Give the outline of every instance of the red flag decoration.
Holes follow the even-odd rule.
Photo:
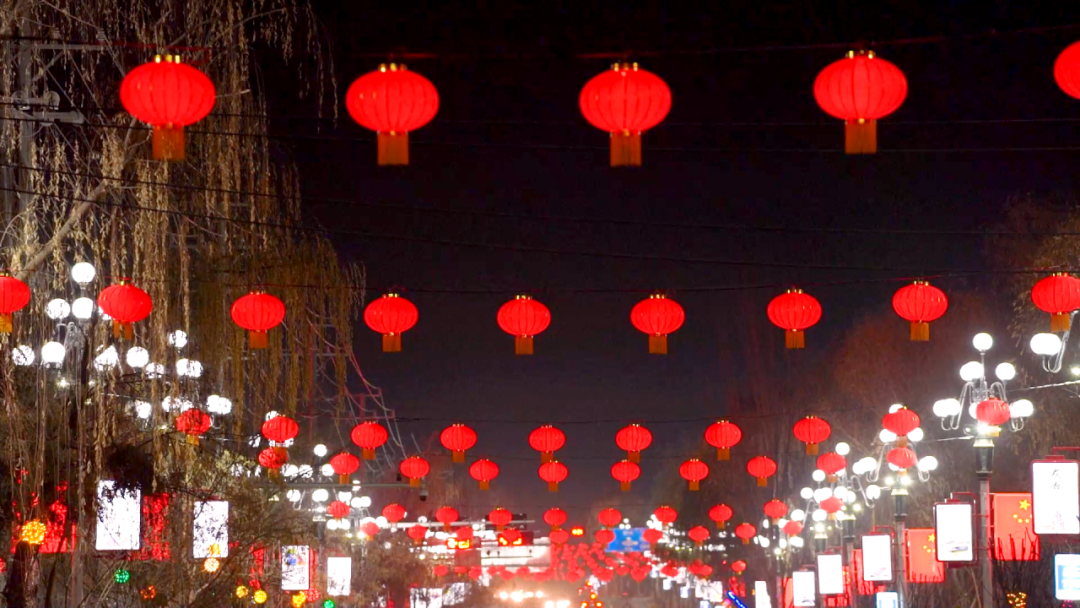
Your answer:
[[[936,556],[934,528],[911,528],[905,531],[905,537],[907,560],[907,581],[913,583],[939,583],[944,581],[945,573],[945,564],[937,561]]]
[[[1039,537],[1034,534],[1032,523],[1032,493],[994,493],[991,497],[992,519],[992,537],[997,559],[1005,561],[1038,561],[1040,554]]]

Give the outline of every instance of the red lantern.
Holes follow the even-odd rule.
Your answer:
[[[1080,42],[1072,44],[1062,51],[1055,62],[1054,69],[1054,77],[1060,88],[1069,96],[1080,99]]]
[[[365,460],[373,460],[375,457],[375,449],[385,444],[388,438],[388,432],[383,426],[376,422],[367,421],[359,424],[351,430],[351,438],[354,444],[362,449],[362,458]]]
[[[283,302],[274,296],[258,291],[254,291],[235,301],[231,309],[231,315],[234,322],[239,326],[249,332],[249,348],[254,349],[266,349],[268,345],[267,331],[278,326],[284,319],[286,310]]]
[[[339,477],[339,484],[349,484],[351,475],[358,470],[361,461],[355,456],[346,452],[342,452],[330,459],[329,463],[334,471]]]
[[[887,461],[894,466],[902,470],[915,466],[917,459],[916,455],[910,448],[892,448],[887,455]]]
[[[641,473],[640,466],[628,460],[623,460],[614,464],[611,469],[611,474],[614,479],[620,482],[622,492],[631,490],[631,483],[640,477]]]
[[[389,293],[369,303],[364,312],[364,320],[368,327],[378,333],[382,334],[382,352],[387,353],[401,352],[401,337],[404,332],[412,328],[418,322],[418,310],[411,302],[395,293]]]
[[[122,279],[119,284],[108,287],[101,291],[98,297],[98,305],[112,320],[113,337],[120,338],[122,330],[124,339],[132,340],[133,334],[131,325],[146,318],[152,310],[153,304],[148,293],[128,283],[129,279]]]
[[[520,539],[522,538],[520,531],[513,528],[504,530],[497,536],[502,539],[506,545],[512,545]]]
[[[544,425],[532,431],[529,436],[528,440],[531,447],[535,450],[541,452],[541,458],[542,462],[548,462],[554,459],[553,453],[563,447],[566,441],[565,434],[557,428],[550,425]]]
[[[457,529],[454,534],[460,540],[470,540],[474,538],[474,534],[473,530],[470,526],[466,525]]]
[[[800,441],[806,444],[806,455],[816,455],[818,452],[818,445],[828,439],[831,433],[831,426],[824,420],[812,415],[799,420],[794,426],[793,431],[796,438]]]
[[[655,544],[661,540],[663,536],[663,532],[661,530],[655,529],[650,528],[645,530],[642,534],[643,539],[647,542],[651,544]]]
[[[567,543],[570,539],[570,534],[566,530],[558,529],[554,529],[549,534],[549,539],[550,543],[560,545]]]
[[[717,504],[710,509],[708,513],[709,518],[714,521],[718,529],[724,529],[727,521],[729,521],[733,515],[733,510],[727,504]]]
[[[378,146],[378,162],[380,166],[409,164],[408,133],[422,127],[432,120],[438,111],[439,101],[437,90],[431,82],[422,76],[407,69],[404,64],[381,64],[378,69],[360,77],[351,85],[346,94],[346,107],[351,117],[363,127],[377,132]]]
[[[197,409],[191,408],[183,412],[175,419],[174,423],[177,430],[184,433],[188,436],[188,442],[194,445],[198,445],[200,437],[209,430],[212,422],[211,417],[207,414]]]
[[[910,323],[910,341],[929,341],[929,323],[936,320],[946,313],[948,302],[944,292],[924,281],[915,281],[914,284],[905,286],[895,293],[892,303],[896,313]]]
[[[758,487],[764,487],[767,485],[767,478],[775,474],[777,470],[777,465],[775,461],[766,456],[759,456],[750,460],[747,465],[747,469],[748,473],[755,477]]]
[[[490,487],[490,482],[496,478],[499,474],[499,468],[497,464],[490,460],[486,459],[479,459],[471,464],[469,470],[470,475],[479,482],[479,490],[488,490]]]
[[[662,294],[654,294],[635,305],[631,312],[631,321],[635,328],[648,335],[649,354],[667,354],[667,336],[676,331],[682,326],[685,320],[685,313],[682,307]]]
[[[921,422],[920,418],[917,413],[905,407],[901,407],[895,411],[887,414],[883,417],[883,427],[897,436],[897,447],[905,447],[907,442],[906,435],[918,428]]]
[[[873,154],[877,152],[876,120],[890,114],[900,107],[907,95],[907,82],[902,71],[891,63],[875,56],[873,51],[865,52],[849,52],[845,58],[829,65],[818,76],[814,85],[814,95],[819,105],[826,113],[845,121],[845,150],[847,154]]]
[[[502,530],[503,527],[510,523],[513,519],[511,512],[506,509],[499,507],[489,512],[488,519],[497,530]]]
[[[615,540],[615,533],[608,529],[602,529],[595,532],[594,537],[595,541],[600,544],[606,546]]]
[[[558,484],[566,479],[568,475],[568,470],[566,466],[556,460],[552,460],[541,465],[538,471],[539,477],[547,483],[550,492],[558,492]]]
[[[258,458],[259,464],[272,472],[276,472],[279,468],[288,462],[287,454],[283,452],[280,453],[272,448],[266,448],[259,453]]]
[[[22,281],[3,272],[0,276],[0,334],[11,334],[13,329],[12,314],[23,308],[29,303],[31,296],[30,288]]]
[[[690,539],[694,541],[696,545],[700,546],[703,542],[709,538],[710,534],[709,530],[703,526],[695,526],[688,530],[687,535]]]
[[[328,505],[327,512],[330,516],[336,519],[342,519],[348,516],[350,509],[349,505],[339,500],[335,500]]]
[[[658,507],[654,512],[654,517],[663,524],[669,525],[675,522],[677,518],[677,511],[673,508],[666,505]]]
[[[836,518],[835,514],[843,508],[843,501],[839,498],[835,496],[831,496],[823,500],[818,505],[828,514],[828,518],[832,520]]]
[[[617,526],[622,520],[622,514],[617,509],[611,508],[605,508],[598,513],[598,521],[604,526],[609,528]]]
[[[845,457],[835,452],[828,452],[818,457],[816,463],[817,468],[828,475],[828,482],[832,483],[836,482],[838,473],[846,468],[847,463]]]
[[[268,441],[278,444],[283,444],[297,436],[299,427],[295,420],[289,417],[280,415],[271,418],[263,423],[261,427],[261,433]]]
[[[477,439],[477,435],[474,430],[463,424],[453,424],[442,431],[440,438],[442,445],[452,452],[452,461],[456,463],[460,463],[465,461],[465,451],[475,446]]]
[[[512,300],[503,305],[498,312],[497,317],[498,324],[502,330],[515,337],[515,355],[533,355],[533,337],[546,330],[550,324],[551,318],[550,311],[542,304],[527,295],[519,295]]]
[[[419,524],[415,524],[407,529],[407,533],[410,538],[413,539],[414,543],[418,545],[422,543],[427,534],[427,528]]]
[[[679,473],[683,478],[689,482],[688,490],[697,492],[700,488],[700,482],[708,476],[709,470],[708,466],[703,462],[696,458],[692,458],[680,464]]]
[[[976,407],[976,417],[978,421],[991,426],[997,426],[1002,424],[1010,419],[1010,412],[1008,404],[1001,400],[994,398],[990,398],[979,403]]]
[[[649,447],[652,442],[652,435],[650,431],[644,427],[638,424],[632,424],[619,430],[616,435],[616,443],[619,448],[627,452],[627,460],[633,463],[640,462],[640,452]]]
[[[741,539],[742,539],[743,544],[749,544],[751,539],[756,535],[756,528],[754,525],[747,523],[742,523],[735,528],[735,535]]]
[[[1080,307],[1080,280],[1065,273],[1058,273],[1043,279],[1036,283],[1031,292],[1031,298],[1036,307],[1051,315],[1051,332],[1059,332],[1068,331],[1070,327],[1070,314]]]
[[[454,508],[447,506],[443,506],[436,510],[435,517],[436,520],[443,524],[444,531],[450,531],[452,524],[460,519],[459,512]]]
[[[559,529],[567,520],[567,515],[565,511],[559,508],[551,508],[544,512],[543,518],[544,522],[551,526],[554,529]]]
[[[120,85],[120,97],[122,105],[135,118],[153,126],[152,143],[153,159],[179,162],[185,159],[184,127],[195,123],[207,116],[214,106],[216,94],[214,85],[204,73],[194,67],[181,63],[178,56],[165,55],[164,60],[161,56],[128,72]]]
[[[432,572],[435,576],[440,577],[446,576],[450,571],[449,567],[445,565],[440,564],[432,567]]]
[[[611,141],[610,163],[612,167],[621,166],[638,166],[642,165],[641,144],[641,133],[660,123],[666,117],[671,105],[671,93],[665,82],[655,75],[638,67],[637,63],[615,63],[611,69],[592,78],[584,87],[579,98],[579,104],[583,115],[593,126],[610,133]]]
[[[773,498],[764,505],[763,510],[764,514],[775,522],[786,515],[788,511],[788,506],[783,501]]]
[[[791,536],[797,535],[801,533],[803,529],[803,524],[797,521],[791,520],[786,523],[783,528],[783,532]]]
[[[379,525],[372,521],[363,522],[360,526],[360,530],[363,534],[369,538],[372,538],[376,536],[380,530]]]
[[[741,429],[736,425],[726,420],[721,420],[709,426],[705,432],[705,439],[708,444],[716,448],[718,461],[725,461],[730,459],[730,448],[735,446],[741,441],[742,435]]]
[[[402,520],[406,514],[406,510],[400,505],[396,503],[392,503],[385,506],[382,510],[381,514],[391,523],[396,523]]]
[[[785,345],[787,349],[801,349],[805,347],[804,330],[814,325],[821,319],[822,311],[820,304],[816,299],[796,288],[791,288],[770,302],[767,309],[767,315],[773,324],[785,330]]]
[[[740,574],[746,570],[747,564],[742,560],[735,560],[731,565],[731,569],[735,574]]]
[[[428,474],[430,470],[430,465],[424,458],[417,456],[410,456],[401,462],[399,469],[402,475],[409,479],[410,486],[415,487],[420,487],[420,480]]]

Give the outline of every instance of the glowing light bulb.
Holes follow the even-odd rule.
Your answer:
[[[1061,338],[1052,333],[1040,333],[1033,336],[1030,342],[1030,348],[1036,354],[1042,356],[1052,356],[1056,355],[1061,351],[1062,343]]]
[[[41,356],[43,364],[52,367],[57,367],[62,364],[66,353],[66,349],[63,344],[55,341],[50,341],[43,345],[41,351]]]
[[[95,304],[92,299],[85,297],[80,297],[73,301],[71,307],[71,312],[78,320],[87,320],[91,318],[95,309]]]
[[[149,352],[144,348],[136,346],[127,350],[125,356],[125,360],[129,367],[139,369],[144,368],[149,362]]]
[[[93,281],[96,276],[96,270],[94,266],[87,262],[79,262],[72,266],[71,271],[71,278],[79,285],[84,286]]]
[[[842,456],[847,456],[850,452],[850,445],[845,442],[840,442],[836,444],[835,449],[836,453]]]
[[[52,299],[46,306],[46,315],[51,319],[56,320],[60,320],[68,317],[71,311],[70,305],[64,299]]]
[[[974,336],[972,343],[976,350],[980,352],[986,352],[992,348],[993,344],[993,338],[987,333],[979,333]]]
[[[188,342],[188,335],[182,330],[176,330],[168,334],[167,339],[168,344],[178,349],[184,348]]]
[[[17,366],[23,367],[32,365],[34,363],[36,356],[33,349],[29,346],[25,345],[19,345],[12,350],[12,361]]]

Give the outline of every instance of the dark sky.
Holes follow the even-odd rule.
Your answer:
[[[740,380],[740,343],[730,340],[732,324],[768,325],[764,305],[788,284],[804,285],[823,302],[826,317],[807,337],[819,349],[838,338],[853,316],[887,307],[897,283],[820,284],[937,274],[983,267],[979,238],[951,235],[824,232],[819,229],[977,230],[993,222],[1008,196],[1029,191],[1072,191],[1078,153],[1014,149],[1076,146],[1074,122],[967,122],[962,121],[1080,117],[1080,102],[1063,95],[1051,78],[1056,53],[1080,36],[1080,28],[1031,33],[1016,31],[1080,23],[1080,6],[1062,2],[852,2],[596,3],[586,2],[382,3],[314,1],[332,47],[339,99],[351,82],[395,51],[433,55],[407,62],[437,85],[442,103],[434,122],[411,135],[411,167],[377,168],[374,137],[345,116],[337,123],[276,120],[278,134],[327,137],[286,142],[301,166],[304,194],[382,204],[390,208],[307,202],[305,214],[327,227],[395,238],[332,237],[345,259],[365,264],[373,295],[398,284],[420,309],[420,323],[404,337],[404,353],[383,355],[376,335],[360,327],[356,347],[363,370],[401,416],[431,419],[401,425],[421,438],[451,420],[466,420],[481,433],[477,454],[487,453],[504,467],[499,501],[535,515],[551,504],[587,506],[614,488],[606,469],[620,456],[612,437],[622,421],[649,420],[658,440],[645,459],[645,478],[672,475],[705,425],[659,422],[721,415]],[[674,101],[666,121],[644,136],[644,167],[620,170],[607,167],[607,136],[583,121],[576,103],[582,85],[612,61],[583,54],[624,52],[667,81]],[[881,153],[871,158],[842,155],[843,127],[819,110],[810,91],[817,72],[860,40],[900,67],[909,79],[908,99],[878,127]],[[634,303],[656,288],[668,289],[687,310],[687,323],[670,341],[670,356],[653,357],[627,317]],[[537,339],[535,357],[514,357],[512,339],[496,327],[495,311],[518,290],[532,290],[554,313],[551,328]],[[558,497],[545,493],[525,437],[536,421],[568,421],[570,479]],[[295,81],[267,77],[273,112],[313,115],[312,100],[295,100]],[[590,218],[608,223],[579,223],[413,211],[405,207],[481,210],[515,215]],[[737,266],[715,261],[876,268],[858,270]],[[511,251],[508,247],[618,254],[623,258]],[[972,286],[971,282],[945,278],[935,282],[946,289]],[[736,226],[778,226],[819,230],[757,231]],[[699,258],[715,263],[646,260],[642,257]],[[647,226],[654,222],[714,225],[710,228]],[[432,240],[494,245],[490,248],[449,246]],[[640,504],[648,495],[644,487],[623,500]],[[944,41],[896,43],[897,39],[939,37]],[[776,329],[769,346],[782,349],[782,334]]]

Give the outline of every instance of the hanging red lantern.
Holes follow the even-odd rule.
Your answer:
[[[767,484],[767,478],[773,476],[777,470],[777,465],[775,461],[766,456],[758,456],[750,460],[747,465],[747,470],[756,480],[758,487],[765,487]]]
[[[135,118],[152,126],[152,150],[154,160],[181,161],[185,159],[184,127],[195,123],[207,116],[214,106],[216,95],[215,87],[209,78],[198,69],[182,63],[179,56],[167,55],[163,58],[157,55],[153,62],[144,64],[127,73],[120,86],[120,100],[125,109]]]
[[[443,446],[452,452],[452,461],[456,463],[460,463],[465,461],[465,451],[475,446],[477,439],[477,435],[475,431],[469,427],[463,424],[454,424],[441,431],[440,440]]]
[[[498,536],[503,542],[499,543],[505,546],[509,546],[520,540],[522,536],[519,530],[513,528],[509,528],[501,532]]]
[[[488,519],[493,526],[495,526],[496,530],[501,530],[514,519],[511,512],[504,508],[498,507],[489,512]]]
[[[1080,280],[1065,273],[1056,273],[1037,282],[1032,289],[1031,298],[1036,307],[1051,315],[1051,332],[1061,332],[1070,330],[1070,314],[1080,308]]]
[[[372,521],[367,521],[360,524],[359,528],[362,534],[364,534],[368,539],[372,538],[376,536],[380,530],[379,526],[376,522]]]
[[[457,539],[462,540],[470,540],[474,538],[474,531],[469,525],[465,525],[458,528],[454,533]]]
[[[622,513],[616,509],[610,507],[601,510],[598,514],[597,518],[601,525],[609,528],[617,526],[622,520]]]
[[[348,516],[350,512],[350,508],[348,504],[339,500],[335,500],[328,505],[327,510],[328,514],[335,519],[342,519]]]
[[[835,514],[843,508],[843,502],[839,497],[831,496],[823,500],[818,505],[827,513],[830,520],[834,520],[837,516]]]
[[[554,459],[553,454],[565,445],[566,438],[564,433],[557,428],[551,425],[544,425],[532,431],[529,436],[528,440],[531,447],[535,450],[541,453],[541,458],[542,462],[548,462]]]
[[[284,444],[297,436],[299,427],[295,420],[289,417],[279,415],[264,421],[261,427],[261,433],[270,443],[273,448],[280,453],[285,454],[285,449]]]
[[[570,534],[566,530],[556,529],[549,532],[549,542],[556,545],[565,545],[570,539]]]
[[[375,457],[375,449],[385,444],[388,438],[388,432],[383,426],[376,422],[370,421],[366,421],[355,426],[351,432],[351,441],[362,449],[362,458],[365,460],[373,460]]]
[[[594,538],[596,542],[603,546],[605,546],[611,543],[615,540],[615,533],[608,529],[602,529],[594,532]]]
[[[469,472],[472,477],[479,482],[479,490],[488,490],[490,487],[490,482],[496,478],[499,474],[499,468],[497,464],[488,459],[479,459],[470,465]]]
[[[749,544],[751,539],[755,536],[757,531],[754,525],[747,523],[742,523],[735,528],[735,535],[742,540],[743,544]]]
[[[631,320],[634,327],[648,336],[649,354],[667,354],[667,336],[681,328],[685,320],[685,312],[679,304],[668,298],[663,294],[657,294],[651,295],[634,306],[631,312]]]
[[[887,461],[894,466],[902,470],[910,468],[916,465],[917,459],[915,452],[908,448],[901,448],[897,447],[890,450],[887,455]]]
[[[656,529],[650,528],[645,530],[642,534],[642,538],[647,542],[654,545],[661,540],[663,536],[663,531]]]
[[[515,337],[515,355],[533,355],[533,338],[548,328],[551,320],[550,312],[547,307],[527,295],[519,295],[512,300],[504,304],[498,312],[497,317],[498,324],[502,330]]]
[[[638,166],[642,165],[641,134],[660,123],[666,116],[671,107],[671,93],[665,82],[654,74],[639,68],[638,63],[615,63],[611,69],[592,78],[584,87],[579,98],[579,104],[583,115],[593,126],[610,133],[611,143],[610,166]]]
[[[1080,99],[1080,41],[1067,46],[1059,55],[1054,64],[1054,77],[1060,88],[1069,96]]]
[[[406,516],[406,510],[402,506],[396,503],[391,503],[384,507],[381,512],[382,516],[386,518],[389,523],[398,523]]]
[[[342,452],[331,458],[329,462],[335,474],[339,475],[339,484],[349,484],[351,475],[357,471],[360,465],[360,460],[355,456],[346,452]]]
[[[130,284],[130,279],[125,278],[118,284],[107,287],[98,294],[98,305],[105,314],[112,318],[112,328],[114,338],[120,338],[122,331],[123,338],[129,340],[133,338],[132,324],[146,318],[152,310],[153,306],[152,300],[146,292]]]
[[[998,426],[1009,420],[1011,416],[1008,404],[999,399],[993,398],[989,398],[979,403],[976,407],[976,417],[978,421],[984,424],[992,426]]]
[[[29,303],[31,296],[30,288],[22,281],[6,273],[1,273],[0,278],[0,334],[10,334],[13,330],[12,314],[23,308]]]
[[[783,532],[791,536],[797,535],[801,533],[803,529],[803,524],[797,521],[791,520],[786,523],[783,527]]]
[[[436,510],[435,517],[436,520],[443,524],[444,531],[449,532],[453,523],[459,520],[460,516],[458,511],[452,507],[444,506]]]
[[[727,505],[722,503],[713,506],[708,513],[709,518],[714,521],[718,529],[724,529],[727,521],[731,519],[733,515],[733,510]]]
[[[640,463],[640,452],[648,448],[652,442],[652,433],[646,428],[638,424],[631,424],[618,431],[616,435],[616,443],[619,448],[627,452],[627,460],[633,463]]]
[[[708,476],[709,470],[708,466],[703,462],[696,458],[692,458],[683,462],[680,466],[679,473],[683,478],[689,482],[688,488],[691,492],[700,490],[700,482]]]
[[[236,300],[231,309],[231,317],[236,324],[249,332],[249,349],[265,349],[269,346],[267,332],[280,324],[284,319],[286,310],[284,304],[280,299],[260,291],[254,291]]]
[[[538,471],[539,477],[548,484],[548,488],[550,492],[558,492],[558,484],[566,479],[568,475],[568,470],[566,466],[556,460],[552,460],[541,465]]]
[[[801,349],[805,347],[805,340],[804,331],[818,322],[822,315],[822,309],[819,302],[811,296],[796,288],[791,288],[781,295],[773,299],[768,305],[767,314],[771,322],[785,331],[785,348],[790,349]]]
[[[835,452],[828,452],[817,457],[816,467],[827,475],[827,480],[831,483],[837,482],[837,474],[846,468],[847,463],[845,457]]]
[[[382,334],[382,352],[387,353],[401,352],[401,338],[403,333],[414,327],[418,320],[418,310],[411,302],[395,293],[388,293],[373,301],[364,310],[364,321],[369,328],[378,333]]]
[[[772,519],[774,523],[778,520],[786,515],[788,511],[788,506],[783,501],[774,498],[767,502],[763,507],[763,511],[766,516]]]
[[[435,117],[439,106],[439,97],[435,86],[426,78],[407,69],[404,64],[381,64],[378,69],[361,76],[349,88],[346,94],[346,108],[352,118],[363,127],[377,132],[378,146],[378,162],[380,166],[409,164],[408,133],[424,126]]]
[[[556,530],[560,528],[567,520],[567,513],[563,510],[557,507],[548,509],[543,516],[543,521]]]
[[[259,464],[272,472],[276,472],[282,466],[288,462],[288,458],[285,452],[280,453],[271,448],[267,448],[259,452],[258,459]]]
[[[656,509],[653,514],[657,520],[666,525],[669,525],[675,522],[677,518],[677,511],[673,508],[664,504]]]
[[[641,469],[639,465],[627,460],[623,460],[614,464],[611,469],[611,475],[615,480],[620,482],[621,491],[629,491],[631,488],[631,483],[640,477],[641,473]]]
[[[212,422],[211,417],[207,414],[195,408],[191,408],[183,412],[175,419],[174,423],[177,430],[187,435],[188,442],[194,445],[199,445],[199,438],[209,430]]]
[[[737,560],[731,563],[731,569],[735,574],[740,575],[746,570],[747,566],[746,562],[742,560]]]
[[[446,576],[450,572],[450,568],[445,565],[440,564],[432,567],[432,572],[435,576],[440,577]]]
[[[793,433],[798,440],[806,444],[806,455],[816,455],[818,452],[818,445],[828,439],[831,433],[831,426],[824,420],[812,415],[799,420],[793,427]]]
[[[420,487],[420,480],[428,474],[430,470],[430,465],[425,459],[419,456],[410,456],[401,462],[399,469],[402,476],[408,478],[410,486],[415,487]]]
[[[814,85],[814,95],[819,105],[826,113],[845,121],[845,150],[847,154],[873,154],[877,152],[876,120],[885,117],[898,109],[905,99],[907,92],[907,81],[902,71],[893,64],[877,57],[873,51],[848,52],[846,57],[829,65],[818,75]]]
[[[917,413],[903,406],[893,412],[890,412],[883,417],[883,427],[897,436],[897,447],[905,447],[907,443],[907,435],[919,427],[921,420]]]
[[[704,541],[708,539],[710,535],[709,530],[703,526],[695,526],[689,529],[686,535],[698,546],[702,545]]]
[[[938,319],[945,314],[949,303],[944,292],[925,281],[916,281],[912,284],[905,286],[896,292],[892,301],[895,312],[910,323],[910,341],[928,341],[930,333],[929,323]]]
[[[742,437],[742,430],[736,425],[726,420],[721,420],[709,426],[705,432],[705,439],[708,444],[716,448],[717,458],[718,461],[725,461],[730,459],[730,449],[739,443]]]
[[[423,542],[427,535],[427,528],[424,526],[419,524],[415,524],[407,529],[407,535],[418,545]]]

